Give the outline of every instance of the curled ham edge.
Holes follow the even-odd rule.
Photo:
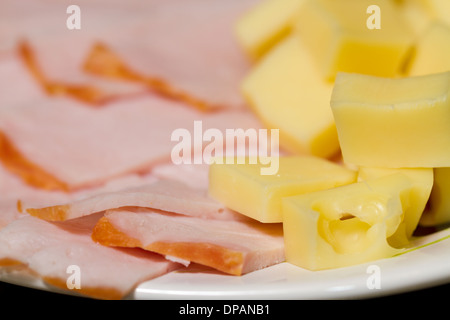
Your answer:
[[[61,181],[22,155],[22,154],[14,145],[7,136],[0,129],[0,160],[8,171],[22,178],[24,182],[31,186],[46,190],[57,190],[67,192],[71,191],[69,187],[65,182]]]
[[[93,46],[86,60],[85,71],[101,76],[129,81],[139,82],[148,86],[157,93],[175,100],[179,100],[196,109],[203,112],[210,112],[223,111],[222,107],[211,105],[172,87],[163,80],[141,75],[131,70],[105,45],[98,43]],[[47,190],[57,190],[67,192],[73,191],[65,182],[58,179],[22,155],[5,133],[0,130],[0,160],[10,172],[19,176],[31,186]],[[30,72],[48,95],[68,95],[90,105],[102,105],[117,98],[103,93],[100,89],[87,85],[76,85],[54,82],[47,79],[44,72],[39,67],[32,48],[26,41],[21,41],[18,47],[19,55]]]
[[[143,85],[151,91],[162,96],[167,98],[184,102],[186,105],[192,107],[201,112],[211,112],[222,111],[224,107],[211,104],[188,93],[174,87],[162,79],[155,77],[142,75],[137,72],[130,69],[112,50],[102,43],[94,43],[86,58],[83,70],[88,73],[106,78],[138,83]],[[120,97],[116,95],[106,93],[92,85],[86,84],[81,84],[77,85],[52,81],[47,78],[44,71],[39,67],[33,50],[30,44],[26,41],[22,41],[17,48],[20,56],[30,72],[48,95],[65,95],[81,101],[93,106],[100,106],[105,104]]]
[[[251,265],[247,258],[249,251],[233,248],[232,243],[215,243],[205,236],[195,241],[174,240],[170,242],[164,241],[155,241],[150,244],[144,244],[131,233],[122,232],[108,220],[107,215],[121,209],[133,216],[136,209],[149,210],[162,216],[169,214],[175,220],[167,220],[166,223],[176,225],[184,219],[190,219],[191,223],[205,223],[205,228],[216,228],[219,219],[221,224],[230,224],[230,229],[243,228],[245,233],[249,232],[248,236],[254,233],[263,234],[264,238],[273,238],[268,230],[273,230],[273,226],[267,226],[251,219],[229,210],[208,196],[205,190],[190,187],[178,181],[160,180],[144,186],[108,193],[102,193],[72,203],[40,208],[30,208],[25,210],[31,215],[44,220],[55,221],[65,221],[100,212],[105,212],[104,216],[99,219],[92,232],[92,240],[106,246],[123,247],[135,247],[163,255],[169,259],[173,257],[189,263],[193,262],[207,266],[231,275],[240,275],[254,270],[255,266]],[[274,261],[271,256],[266,264],[271,265],[281,261],[285,258],[278,258]],[[252,253],[263,250],[263,248],[256,248]],[[283,252],[283,246],[280,242],[279,249]],[[228,236],[217,230],[224,237]],[[282,232],[279,235],[282,240]],[[174,233],[174,239],[178,236]]]
[[[166,256],[196,263],[215,269],[230,275],[238,276],[285,261],[284,250],[284,240],[282,234],[282,227],[278,224],[259,224],[255,222],[233,221],[228,221],[230,230],[236,232],[242,228],[243,236],[251,237],[254,235],[260,237],[262,233],[265,240],[269,240],[271,244],[267,248],[261,242],[260,247],[251,249],[237,248],[233,241],[224,245],[210,241],[158,240],[145,244],[137,237],[126,231],[122,231],[120,226],[114,224],[110,217],[139,214],[140,208],[125,208],[127,209],[108,210],[103,217],[99,219],[92,232],[92,239],[98,243],[106,246],[130,248],[139,248]],[[184,217],[180,215],[148,209],[150,215],[160,215],[166,223],[174,223],[174,230],[178,230],[183,227],[183,222],[177,223],[177,219],[183,220],[187,219],[191,220],[190,224],[204,224],[204,228],[212,228],[211,232],[217,232],[220,239],[232,235],[216,229],[218,221],[213,219],[202,219],[194,217]],[[265,258],[261,260],[256,257],[261,253]],[[144,211],[142,219],[147,219]],[[223,222],[218,222],[223,226]],[[156,235],[156,240],[160,236]],[[276,249],[271,246],[275,245]]]
[[[181,264],[165,259],[157,254],[153,256],[147,255],[143,252],[135,251],[131,248],[127,248],[111,251],[106,246],[104,251],[101,246],[96,248],[93,242],[93,246],[86,246],[86,240],[80,240],[80,237],[89,239],[89,234],[84,230],[79,229],[76,225],[72,226],[70,220],[68,225],[60,225],[31,217],[24,217],[24,219],[20,219],[13,222],[10,226],[24,225],[35,225],[35,227],[44,226],[51,235],[57,237],[64,233],[69,238],[71,233],[70,228],[75,226],[75,245],[79,241],[82,248],[91,251],[90,254],[99,254],[111,260],[124,258],[129,259],[127,263],[132,263],[131,269],[138,272],[137,276],[129,283],[125,285],[112,285],[107,278],[103,279],[99,276],[100,280],[96,285],[92,285],[88,282],[84,284],[79,288],[75,292],[91,298],[106,300],[118,300],[129,294],[132,289],[144,281],[150,280],[179,269],[183,267]],[[19,271],[40,279],[44,282],[56,288],[67,290],[67,278],[52,274],[42,273],[42,266],[30,266],[28,259],[34,260],[34,255],[43,252],[45,253],[47,249],[51,249],[51,245],[47,247],[43,247],[21,259],[5,257],[0,257],[0,265],[6,272],[10,271],[15,272]],[[98,220],[97,215],[92,218],[87,218],[93,221]],[[123,263],[119,263],[117,268],[123,268]],[[142,266],[145,265],[145,271]]]

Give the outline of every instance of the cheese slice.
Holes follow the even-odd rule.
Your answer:
[[[401,250],[390,245],[387,240],[391,236],[397,231],[405,211],[410,205],[410,192],[412,184],[409,178],[402,173],[398,173],[367,181],[363,181],[331,189],[291,197],[287,197],[282,200],[283,217],[283,228],[285,240],[286,261],[295,265],[311,270],[321,270],[348,266],[389,257]]]
[[[340,165],[324,159],[310,156],[287,156],[279,158],[279,164],[278,173],[271,175],[261,175],[261,170],[264,166],[263,161],[253,164],[248,159],[241,164],[237,160],[233,163],[227,164],[214,163],[210,166],[209,183],[209,194],[227,207],[249,217],[262,222],[271,223],[282,222],[281,201],[283,197],[326,189],[351,183],[356,181],[356,172]]]
[[[280,146],[284,149],[297,154],[310,154],[322,157],[330,157],[339,151],[339,144],[333,117],[329,103],[333,85],[324,81],[320,76],[312,61],[312,58],[300,40],[295,36],[289,36],[268,53],[249,73],[242,83],[242,91],[251,108],[267,127],[279,130]]]
[[[450,101],[449,97],[450,83],[450,72],[436,74],[398,79],[381,78],[367,75],[343,73],[337,76],[331,100],[331,108],[333,112],[344,161],[358,166],[396,168],[409,167],[450,167]]]
[[[397,7],[389,0],[308,0],[301,9],[295,24],[297,32],[305,42],[308,48],[316,59],[316,63],[325,79],[333,80],[338,72],[353,72],[383,76],[394,76],[402,72],[403,65],[409,53],[414,38],[414,34],[403,19]]]

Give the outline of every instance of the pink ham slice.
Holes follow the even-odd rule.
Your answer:
[[[121,299],[133,290],[141,282],[160,276],[183,266],[165,259],[162,256],[136,249],[120,249],[103,246],[93,242],[90,236],[92,228],[98,217],[92,216],[79,220],[62,223],[52,223],[29,216],[14,221],[0,231],[0,265],[12,267],[18,265],[22,265],[49,284],[64,289],[69,290],[67,282],[71,273],[69,267],[75,266],[80,273],[80,289],[71,289],[90,297],[102,299]]]
[[[104,44],[119,56],[124,65],[141,77],[138,82],[158,93],[173,98],[179,99],[207,110],[215,107],[242,108],[245,104],[240,94],[239,86],[242,78],[248,70],[249,64],[236,42],[233,32],[233,24],[238,17],[261,0],[209,0],[127,1],[126,4],[120,1],[76,1],[82,12],[82,25],[80,30],[69,30],[66,26],[66,20],[69,15],[64,12],[73,3],[62,1],[29,1],[18,6],[17,1],[5,0],[0,5],[0,51],[3,43],[5,47],[14,48],[21,39],[32,41],[32,47],[35,48],[39,64],[49,81],[57,81],[61,84],[70,84],[75,87],[58,86],[50,90],[54,93],[60,91],[98,103],[110,98],[111,89],[117,88],[121,92],[140,90],[142,86],[125,86],[90,77],[82,73],[81,59],[88,49],[96,49],[95,44]],[[110,71],[98,67],[99,59],[88,60],[88,70],[94,74],[110,76]],[[100,56],[100,64],[104,63],[104,56]],[[124,80],[131,80],[125,76]]]
[[[143,175],[131,174],[110,180],[101,186],[83,189],[73,193],[69,193],[56,190],[50,191],[36,188],[24,183],[20,178],[12,174],[2,166],[0,164],[0,229],[16,219],[26,215],[27,208],[40,208],[59,205],[71,202],[75,202],[98,194],[111,193],[127,188],[134,188],[154,182],[159,180],[151,174]]]
[[[202,218],[208,218],[225,220],[234,218],[238,219],[240,215],[228,210],[221,204],[208,196],[206,191],[199,189],[192,188],[180,182],[172,180],[161,180],[153,183],[137,187],[128,188],[113,192],[101,193],[66,204],[39,208],[31,208],[27,209],[28,213],[39,218],[51,221],[62,221],[77,218],[106,210],[127,207],[139,207],[150,208]]]
[[[38,86],[21,59],[20,58],[18,52],[14,51],[3,55],[0,59],[0,79],[1,83],[0,88],[0,117],[3,112],[7,112],[9,108],[31,101],[41,99],[45,97],[45,92]]]
[[[147,84],[161,93],[178,98],[207,110],[218,108],[244,108],[245,104],[239,89],[242,79],[248,71],[250,64],[236,42],[233,27],[236,19],[260,0],[191,0],[189,1],[168,1],[160,2],[147,12],[147,16],[130,28],[118,33],[115,38],[102,38],[98,47],[94,47],[92,54],[87,61],[87,70],[95,74],[121,78]]]
[[[21,56],[28,68],[30,73],[34,75],[36,82],[50,95],[65,95],[91,105],[98,106],[102,106],[113,100],[120,99],[144,93],[149,89],[140,84],[101,78],[88,74],[83,71],[83,62],[92,46],[95,42],[90,35],[78,34],[69,34],[64,37],[59,36],[34,39],[27,39],[18,45]]]
[[[74,100],[62,98],[44,99],[16,107],[13,111],[5,112],[0,119],[0,129],[6,149],[13,153],[27,167],[33,165],[41,170],[44,178],[52,177],[54,181],[49,188],[70,191],[103,183],[109,179],[133,172],[146,171],[158,163],[170,161],[172,149],[179,142],[171,140],[172,133],[179,128],[186,129],[191,135],[192,139],[186,142],[200,150],[204,143],[194,144],[194,121],[199,120],[203,122],[203,130],[215,128],[224,133],[227,128],[259,128],[260,124],[250,112],[240,111],[205,114],[185,107],[181,104],[151,95],[122,100],[109,104],[107,108],[97,109],[87,108]],[[41,186],[39,178],[31,177],[27,182],[33,182],[35,186]],[[11,154],[0,154],[0,159],[11,161]],[[29,173],[26,167],[22,172]]]
[[[232,275],[240,275],[280,263],[285,260],[282,228],[280,224],[263,224],[251,221],[224,221],[171,214],[148,209],[119,209],[109,211],[99,220],[92,234],[93,240],[106,246],[123,247],[137,247],[154,252],[184,260],[202,264]]]

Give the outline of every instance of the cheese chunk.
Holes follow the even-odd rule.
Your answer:
[[[421,35],[427,28],[430,23],[435,19],[429,4],[427,0],[395,0],[398,7],[398,11],[400,12],[402,17],[405,21],[416,37]],[[447,2],[449,0],[443,0]]]
[[[450,25],[450,1],[446,0],[422,0],[425,1],[431,16],[433,19],[441,21],[447,24],[448,25]]]
[[[342,73],[337,76],[331,100],[331,108],[333,112],[344,161],[359,166],[395,168],[410,167],[450,167],[450,99],[449,95],[450,83],[450,72],[422,76],[396,79],[383,78],[366,75]]]
[[[338,72],[352,72],[382,76],[394,76],[402,72],[403,65],[412,45],[414,34],[403,20],[397,7],[389,0],[308,0],[302,7],[295,24],[297,32],[305,42],[315,58],[324,78],[332,81]],[[371,5],[375,5],[380,9],[372,13]]]
[[[211,164],[209,174],[209,194],[227,207],[249,217],[262,222],[273,223],[282,221],[281,204],[281,199],[286,196],[290,196],[334,187],[351,183],[356,181],[356,172],[325,159],[309,156],[287,156],[279,158],[279,166],[278,173],[274,175],[261,175],[260,170],[264,165],[260,163],[252,165],[248,160],[241,164],[236,161],[232,164]]]
[[[279,44],[255,66],[248,76],[243,80],[242,91],[250,106],[267,127],[279,130],[280,147],[292,153],[301,154],[310,154],[322,157],[329,157],[339,152],[339,144],[333,117],[329,104],[333,85],[321,79],[317,69],[313,65],[311,57],[297,37],[290,36]]]
[[[430,27],[421,35],[416,44],[413,57],[410,62],[409,71],[409,75],[413,76],[450,71],[450,27],[437,22],[430,25]]]
[[[295,265],[311,270],[319,270],[343,267],[389,257],[402,250],[389,245],[387,239],[397,231],[405,211],[409,206],[410,190],[412,186],[410,178],[400,173],[331,189],[291,197],[287,197],[282,200],[283,215],[283,229],[285,240],[286,261]]]
[[[238,40],[246,52],[253,60],[257,60],[267,52],[279,41],[290,33],[293,18],[298,11],[304,0],[265,0],[244,14],[237,22],[235,26],[235,32]]]
[[[436,168],[434,171],[434,184],[431,193],[428,206],[425,211],[420,221],[420,225],[427,226],[436,226],[445,224],[450,222],[450,167],[446,168]]]
[[[408,177],[413,185],[411,189],[410,205],[405,212],[401,222],[395,234],[388,238],[389,244],[395,247],[401,247],[407,245],[418,225],[424,211],[430,198],[430,194],[434,183],[434,172],[433,168],[401,168],[397,169],[365,167],[361,167],[358,171],[358,181],[368,181],[392,174],[397,173],[402,173]]]

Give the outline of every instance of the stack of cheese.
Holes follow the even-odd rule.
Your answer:
[[[445,20],[447,0],[402,1],[398,0],[266,0],[243,17],[237,24],[237,37],[255,66],[242,83],[243,94],[254,111],[268,127],[280,130],[280,144],[290,155],[280,158],[278,174],[262,177],[259,166],[251,164],[213,164],[210,169],[210,194],[232,209],[260,221],[268,223],[283,223],[287,261],[310,270],[318,270],[352,265],[392,256],[408,247],[418,224],[437,225],[450,221],[450,185],[448,181],[450,162],[450,27]],[[341,164],[331,160],[340,152],[342,156]]]

